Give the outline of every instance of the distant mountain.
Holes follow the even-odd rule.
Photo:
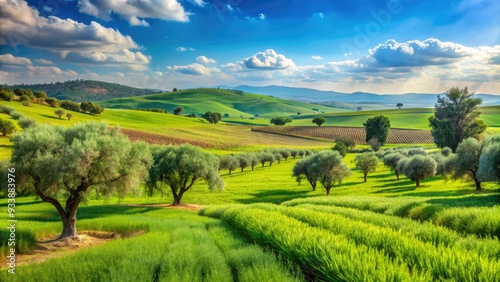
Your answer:
[[[49,97],[53,97],[62,100],[70,99],[77,102],[88,101],[98,101],[111,99],[144,95],[161,92],[161,90],[136,88],[115,83],[111,83],[91,80],[74,80],[72,81],[59,82],[39,84],[25,84],[8,86],[14,89],[17,88],[30,89],[34,91],[45,91]]]
[[[393,108],[398,103],[402,103],[407,107],[433,107],[437,100],[437,96],[443,93],[436,94],[418,93],[396,94],[378,94],[362,92],[345,93],[332,91],[324,91],[306,88],[299,88],[279,86],[253,86],[241,85],[235,87],[223,86],[218,87],[240,90],[251,93],[261,94],[265,95],[278,97],[284,99],[317,103],[324,105],[339,106],[339,102],[344,103],[342,107],[347,108],[354,108],[357,106],[363,107],[369,105],[374,108]],[[483,106],[490,105],[500,105],[500,95],[484,94],[476,94],[475,96],[483,99]]]

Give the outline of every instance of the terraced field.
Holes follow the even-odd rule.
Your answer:
[[[355,140],[357,144],[366,144],[366,133],[364,128],[356,127],[320,126],[275,126],[257,127],[252,127],[252,131],[271,133],[283,135],[305,137],[334,141],[338,138],[343,137],[349,137]],[[429,130],[396,129],[395,129],[390,129],[389,135],[387,141],[388,144],[433,144],[433,139]]]

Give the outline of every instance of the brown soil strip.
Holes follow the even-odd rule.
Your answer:
[[[55,235],[48,238],[40,238],[38,247],[27,254],[16,255],[16,266],[26,265],[40,263],[50,259],[62,256],[88,247],[100,245],[115,239],[122,238],[119,234],[111,232],[99,231],[80,231],[78,236],[75,238],[68,238],[60,240],[56,240],[59,235]],[[145,233],[145,231],[139,231],[127,237],[140,235]],[[0,269],[7,269],[8,265],[4,263],[0,265]]]

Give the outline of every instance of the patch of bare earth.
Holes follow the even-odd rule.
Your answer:
[[[93,246],[100,245],[115,239],[122,238],[119,234],[111,232],[99,231],[80,231],[78,236],[74,238],[67,238],[60,240],[56,240],[59,235],[47,238],[41,238],[40,237],[38,247],[27,254],[21,254],[16,256],[16,266],[40,263],[52,258],[60,257],[60,256]],[[140,235],[145,233],[145,231],[140,231],[126,237],[128,237]],[[1,269],[7,268],[8,265],[2,264],[0,268]]]
[[[139,140],[144,141],[150,144],[167,145],[179,145],[188,143],[197,146],[205,148],[210,148],[212,144],[198,140],[194,140],[177,137],[169,136],[164,135],[155,133],[142,131],[138,130],[121,128],[122,133],[128,137],[132,141],[137,141]]]

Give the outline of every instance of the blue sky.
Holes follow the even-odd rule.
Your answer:
[[[199,87],[218,85],[281,85],[347,92],[364,91],[377,93],[442,92],[453,86],[466,86],[478,93],[500,94],[500,2],[483,0],[421,1],[412,0],[358,1],[316,1],[184,0],[50,0],[46,1],[0,0],[0,83],[29,83],[59,81],[84,78],[116,82],[138,87],[163,89]]]

